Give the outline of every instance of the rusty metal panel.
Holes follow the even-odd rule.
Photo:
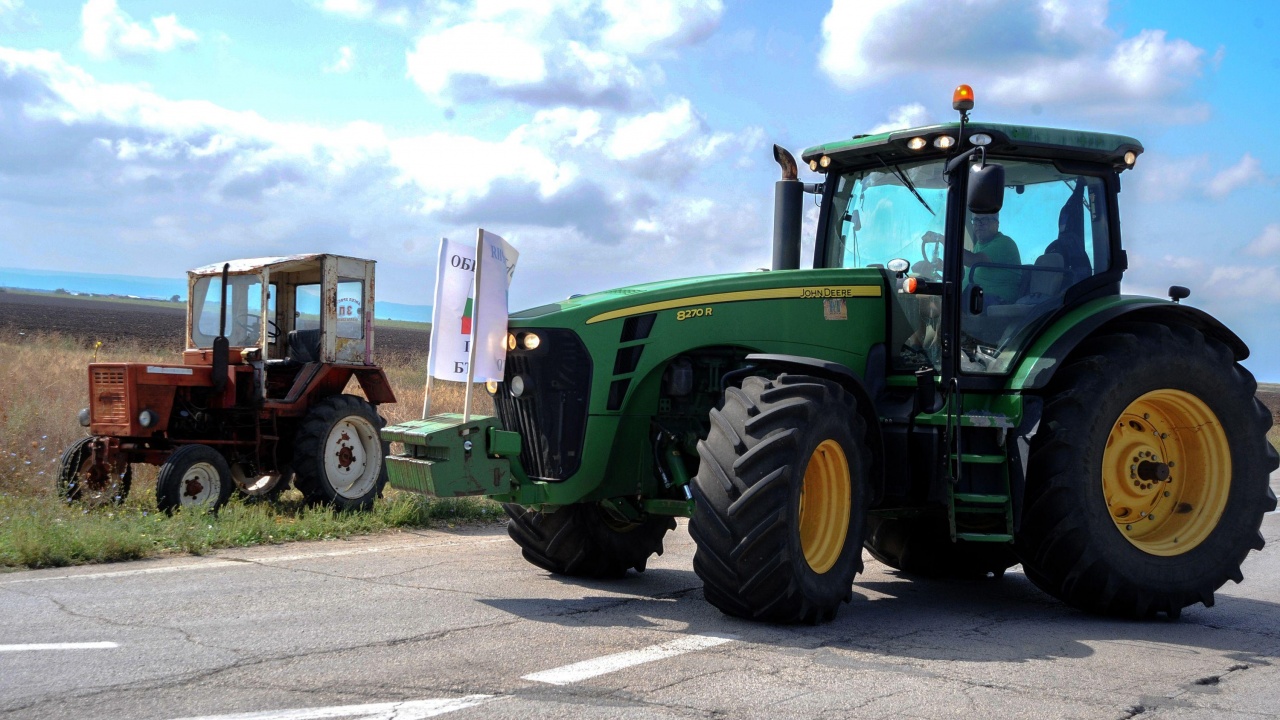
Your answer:
[[[322,261],[321,324],[322,335],[321,352],[321,361],[326,362],[335,362],[337,358],[336,334],[338,265],[336,256],[324,256]]]
[[[90,404],[91,420],[96,423],[128,423],[130,418],[125,364],[95,364],[90,366]]]

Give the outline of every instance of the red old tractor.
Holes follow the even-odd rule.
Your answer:
[[[91,363],[88,370],[90,404],[78,418],[91,434],[66,449],[61,462],[57,488],[66,501],[120,503],[129,491],[132,463],[157,464],[156,504],[165,511],[188,506],[218,508],[237,490],[249,496],[274,496],[291,482],[310,500],[350,510],[369,506],[387,481],[378,404],[396,402],[384,370],[374,363],[374,261],[328,254],[310,254],[234,261],[190,270],[185,352],[181,364]],[[353,376],[368,399],[343,393]]]

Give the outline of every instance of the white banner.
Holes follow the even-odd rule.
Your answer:
[[[475,337],[478,342],[474,381],[502,380],[505,361],[508,303],[507,293],[518,255],[517,251],[501,237],[484,231],[484,268],[481,274],[480,318],[474,318],[472,297],[475,269],[475,244],[442,239],[439,253],[428,365],[428,373],[436,379],[466,382],[471,340]]]

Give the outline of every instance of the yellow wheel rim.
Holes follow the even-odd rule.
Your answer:
[[[843,450],[835,440],[827,439],[813,451],[806,468],[800,495],[799,522],[801,545],[806,562],[814,572],[821,574],[831,569],[840,557],[847,533],[851,514],[850,470]]]
[[[1181,390],[1163,389],[1146,393],[1130,403],[1112,427],[1103,456],[1102,485],[1108,509],[1118,531],[1137,548],[1151,555],[1174,556],[1186,553],[1202,543],[1217,526],[1227,502],[1232,474],[1230,448],[1224,429],[1213,412],[1201,399]]]

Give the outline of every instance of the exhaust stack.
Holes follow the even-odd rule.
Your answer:
[[[803,184],[798,179],[798,171],[796,161],[790,152],[775,143],[773,148],[774,156],[782,171],[782,179],[775,184],[775,197],[772,266],[772,270],[798,269],[800,260],[800,244],[803,198]]]

